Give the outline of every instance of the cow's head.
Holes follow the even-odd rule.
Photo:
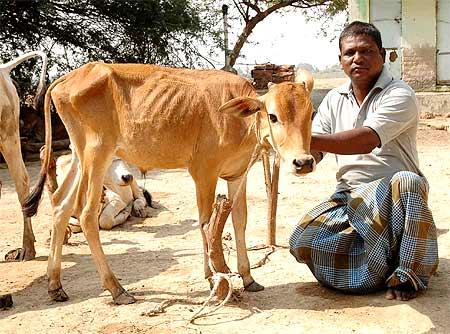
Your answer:
[[[127,164],[120,158],[114,157],[112,162],[106,173],[104,181],[105,186],[111,185],[126,186],[130,184],[133,180],[133,176]]]
[[[313,83],[312,81],[300,82],[285,82],[271,86],[266,94],[257,98],[247,97],[241,97],[233,99],[221,106],[219,110],[222,112],[240,117],[246,117],[259,113],[260,117],[260,122],[261,139],[266,138],[273,147],[278,150],[284,163],[284,166],[288,168],[296,175],[306,174],[314,170],[315,166],[315,162],[310,152],[311,128],[313,107],[310,98],[310,93]],[[270,129],[272,129],[273,138]]]

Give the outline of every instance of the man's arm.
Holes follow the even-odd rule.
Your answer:
[[[311,150],[311,152],[310,152],[313,157],[315,161],[316,165],[323,159],[323,155],[324,156],[322,152],[318,151]]]
[[[365,154],[370,153],[373,149],[381,144],[380,139],[375,131],[368,127],[362,127],[333,134],[313,135],[312,138],[310,147],[311,151],[326,152],[343,155],[360,154]]]

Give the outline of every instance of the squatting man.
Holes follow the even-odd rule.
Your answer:
[[[290,237],[290,251],[299,262],[306,263],[318,281],[328,287],[351,293],[366,293],[385,288],[387,299],[406,300],[416,297],[417,292],[426,289],[430,278],[437,269],[438,255],[436,229],[427,201],[429,184],[420,170],[416,142],[419,114],[415,93],[405,82],[395,79],[384,64],[385,55],[379,30],[372,24],[355,21],[344,28],[339,39],[339,61],[350,82],[330,91],[321,104],[313,121],[311,148],[317,164],[326,153],[334,153],[338,165],[336,191],[329,199],[310,210],[300,221]]]

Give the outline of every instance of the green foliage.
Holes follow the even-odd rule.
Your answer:
[[[232,50],[232,65],[236,60],[242,47],[255,25],[264,20],[266,16],[288,10],[297,10],[311,19],[327,17],[329,18],[346,9],[348,0],[172,0],[0,0],[0,61],[9,61],[21,53],[32,50],[43,50],[49,57],[49,72],[52,79],[89,61],[153,63],[181,67],[214,67],[218,65],[211,62],[209,57],[219,50],[224,48],[223,37],[222,4],[228,4],[230,8],[230,24],[243,26],[242,30]],[[22,89],[22,94],[33,93],[35,85],[30,84],[37,81],[39,68],[31,62],[27,62],[12,73]],[[328,26],[324,33],[330,30]]]
[[[165,65],[192,67],[206,62],[195,46],[205,44],[206,37],[215,33],[209,28],[214,16],[210,10],[206,16],[201,1],[193,0],[16,0],[1,0],[0,5],[0,57],[3,62],[11,60],[21,52],[38,49],[46,52],[50,59],[50,73],[57,76],[79,66],[88,61],[155,63]],[[25,70],[16,72],[18,80],[25,84],[30,76],[26,74],[33,65],[28,63]]]

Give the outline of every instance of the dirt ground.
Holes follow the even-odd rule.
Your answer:
[[[185,170],[161,171],[148,172],[146,179],[138,182],[151,191],[159,207],[152,217],[144,220],[135,218],[111,231],[101,231],[104,250],[114,271],[124,286],[139,300],[134,305],[114,306],[110,295],[102,289],[84,236],[77,233],[63,249],[62,284],[71,299],[63,303],[52,302],[47,298],[46,263],[49,250],[48,242],[51,217],[48,196],[44,197],[38,215],[33,221],[37,242],[37,259],[22,263],[0,263],[0,293],[13,293],[14,308],[0,312],[0,333],[7,333],[234,333],[429,333],[450,333],[450,212],[449,208],[450,176],[450,132],[422,125],[419,132],[419,148],[422,169],[429,181],[431,190],[429,200],[438,229],[440,266],[437,274],[432,280],[428,291],[410,302],[387,301],[383,292],[366,295],[346,295],[320,286],[305,265],[297,263],[285,248],[280,247],[271,255],[268,263],[252,272],[255,279],[266,288],[260,293],[241,293],[241,301],[233,301],[212,315],[187,324],[190,318],[209,294],[208,284],[203,278],[201,238],[199,234],[193,182]],[[277,243],[285,246],[291,231],[302,214],[333,191],[335,184],[335,163],[330,154],[318,167],[317,172],[300,178],[288,175],[281,175],[278,214]],[[5,165],[1,165],[0,172],[3,188],[0,203],[0,253],[2,258],[7,251],[21,244],[21,213],[14,188]],[[266,200],[262,164],[258,162],[250,171],[248,188],[249,218],[247,229],[247,247],[266,242]],[[143,314],[150,311],[162,301],[177,299],[163,314],[151,317]],[[236,270],[234,245],[233,241],[224,241],[230,250],[228,261],[232,270]],[[265,250],[249,251],[250,263],[255,263],[265,255]],[[34,184],[39,165],[35,162],[27,164]],[[225,184],[220,182],[218,192],[225,193]],[[233,231],[229,222],[225,228],[225,233]],[[240,287],[240,280],[235,280],[236,286]]]

